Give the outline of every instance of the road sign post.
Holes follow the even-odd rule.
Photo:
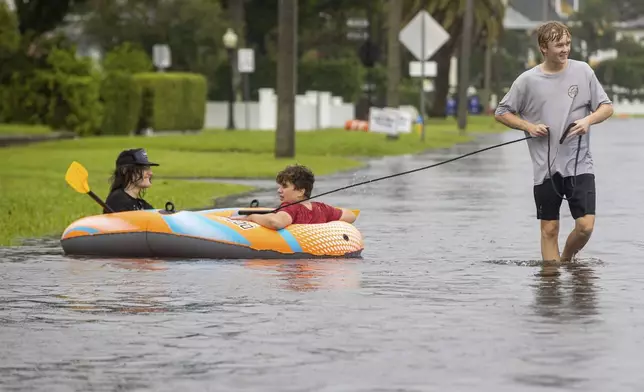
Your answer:
[[[436,20],[435,21],[426,10],[426,6],[427,0],[423,0],[423,9],[417,13],[414,17],[399,33],[399,40],[420,62],[420,95],[419,112],[421,120],[421,140],[425,139],[425,119],[424,80],[427,74],[426,65],[426,61],[430,58],[449,40],[450,36]]]
[[[250,96],[249,73],[254,72],[255,68],[254,50],[251,48],[240,48],[237,53],[238,57],[237,61],[238,67],[238,71],[242,74],[244,87],[244,97],[245,119],[245,128],[250,130],[250,123],[249,104]]]
[[[163,70],[171,66],[171,55],[170,46],[163,44],[155,44],[153,47],[153,62],[155,66],[159,72],[163,72]]]

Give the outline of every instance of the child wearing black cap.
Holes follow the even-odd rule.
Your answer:
[[[110,192],[106,200],[106,204],[115,212],[151,209],[155,209],[150,204],[143,199],[146,190],[151,187],[151,181],[153,174],[150,166],[159,166],[158,164],[149,162],[145,149],[142,148],[123,150],[116,159],[116,167],[111,180]],[[109,213],[105,209],[103,213]]]

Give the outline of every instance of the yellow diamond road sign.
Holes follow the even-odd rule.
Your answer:
[[[399,33],[399,41],[420,61],[429,59],[442,46],[449,40],[450,36],[439,23],[434,20],[426,10],[420,10],[414,17]]]

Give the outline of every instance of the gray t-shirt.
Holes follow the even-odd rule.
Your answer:
[[[523,72],[515,81],[496,109],[495,114],[500,115],[509,112],[519,115],[523,119],[534,124],[544,123],[550,130],[550,155],[551,171],[553,175],[558,172],[565,177],[574,175],[578,141],[578,136],[568,137],[560,146],[559,139],[570,123],[583,118],[598,109],[599,105],[605,103],[612,104],[597,78],[592,68],[585,62],[569,59],[567,68],[556,74],[546,74],[537,66]],[[548,136],[527,139],[529,151],[533,165],[534,186],[540,184],[549,177],[548,170]],[[585,173],[594,173],[589,141],[590,131],[582,136],[577,169],[577,175]]]

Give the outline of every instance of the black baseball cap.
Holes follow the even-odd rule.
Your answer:
[[[117,167],[129,164],[148,166],[159,166],[159,164],[150,162],[148,159],[147,152],[142,148],[135,149],[130,149],[122,151],[117,158],[116,163]]]

